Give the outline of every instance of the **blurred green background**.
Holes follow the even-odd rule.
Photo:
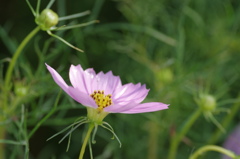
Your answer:
[[[26,47],[20,56],[14,72],[13,80],[15,97],[22,97],[15,112],[10,116],[7,128],[7,139],[18,141],[27,140],[21,134],[17,125],[22,116],[21,108],[24,104],[25,111],[24,122],[27,127],[26,132],[30,132],[53,108],[59,89],[52,79],[44,64],[45,62],[57,70],[68,83],[68,72],[71,64],[80,64],[85,68],[93,67],[97,72],[113,70],[114,75],[119,75],[124,83],[145,83],[150,90],[148,97],[145,102],[154,101],[171,104],[168,110],[151,113],[129,115],[125,114],[111,114],[104,120],[111,124],[122,143],[121,149],[116,140],[111,140],[111,134],[103,129],[99,128],[96,138],[97,143],[93,145],[94,159],[128,159],[132,158],[145,159],[167,159],[172,136],[179,132],[188,119],[199,107],[195,100],[200,93],[211,94],[217,102],[217,107],[211,113],[218,122],[222,124],[227,132],[216,137],[219,128],[202,114],[198,117],[179,145],[176,159],[186,159],[198,148],[209,143],[221,146],[228,134],[239,122],[240,56],[240,1],[234,0],[184,0],[92,0],[78,1],[57,0],[51,8],[60,16],[63,16],[90,10],[91,14],[81,18],[62,22],[57,26],[82,23],[97,19],[100,23],[81,28],[77,28],[66,31],[59,31],[53,32],[85,51],[81,53],[76,51],[42,31],[37,34]],[[84,125],[73,132],[69,151],[65,152],[67,145],[67,139],[60,144],[57,143],[65,134],[59,136],[49,141],[45,140],[51,136],[74,122],[76,118],[86,115],[85,108],[71,99],[68,95],[62,92],[57,108],[49,118],[42,123],[40,127],[29,140],[29,158],[36,159],[64,159],[77,158],[81,147],[84,130]],[[2,61],[11,57],[23,38],[36,26],[33,16],[25,1],[11,0],[0,2],[0,33],[1,85],[4,77],[8,63]],[[9,144],[5,146],[7,158],[22,158],[26,152],[24,146]],[[209,152],[202,157],[206,159],[221,158],[217,152]],[[27,93],[19,94],[15,91],[20,87],[26,89]],[[41,11],[47,4],[49,0],[42,0]],[[36,0],[30,0],[32,5],[36,6]],[[87,150],[85,158],[90,158]],[[227,118],[231,118],[230,122],[226,122]]]

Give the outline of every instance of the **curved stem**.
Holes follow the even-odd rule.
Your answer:
[[[169,152],[168,157],[168,159],[174,159],[176,158],[176,154],[178,146],[180,142],[185,135],[196,120],[201,114],[201,112],[202,112],[200,108],[198,108],[189,118],[185,124],[183,126],[180,132],[171,139],[171,143]]]
[[[83,159],[84,154],[85,152],[86,146],[90,137],[90,135],[94,127],[94,123],[89,123],[89,125],[88,130],[83,143],[82,147],[80,152],[79,159]]]
[[[17,60],[23,49],[32,38],[40,29],[40,28],[38,25],[34,30],[29,33],[21,43],[14,54],[11,60],[7,70],[5,81],[5,101],[4,105],[6,106],[8,92],[10,89],[10,83],[12,75],[13,70]]]
[[[233,152],[218,146],[212,145],[206,145],[208,146],[204,146],[199,149],[192,154],[189,159],[198,159],[196,158],[205,152],[208,151],[216,151],[226,155],[232,158],[236,158],[237,157]]]
[[[14,54],[12,59],[11,60],[10,64],[7,70],[5,81],[5,85],[8,89],[10,81],[13,69],[15,65],[16,61],[20,54],[23,49],[30,40],[40,29],[40,27],[36,27],[33,31],[28,34],[19,46]]]

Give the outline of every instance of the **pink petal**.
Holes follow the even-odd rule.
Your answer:
[[[114,93],[116,87],[121,86],[121,81],[119,77],[118,76],[114,76],[111,71],[110,71],[105,74],[103,72],[99,72],[95,77],[92,84],[95,89],[95,90],[92,91],[104,90],[104,91],[106,95],[109,94],[113,94],[113,91]]]
[[[168,108],[169,105],[167,104],[155,102],[150,102],[152,103],[146,103],[140,104],[131,109],[130,109],[126,111],[117,112],[120,113],[130,114],[141,113],[152,112],[161,110],[165,109],[169,109]]]
[[[68,89],[69,93],[73,99],[85,106],[96,108],[97,108],[97,106],[95,102],[91,96],[80,91],[76,88],[69,87],[71,88]]]
[[[45,64],[47,68],[51,74],[55,82],[68,94],[69,94],[68,90],[69,86],[68,86],[60,75],[51,67],[45,63]]]
[[[92,81],[95,76],[96,75],[94,70],[92,69],[87,69],[84,71],[81,66],[82,65],[76,65],[78,66],[71,65],[69,74],[70,80],[74,88],[77,88],[83,92],[87,94],[91,94],[92,92]]]
[[[113,96],[113,98],[115,103],[121,103],[123,101],[131,101],[137,103],[141,103],[146,97],[149,91],[150,90],[145,88],[147,87],[144,85],[140,86],[142,85],[140,83],[136,85],[129,83],[131,84],[127,84],[122,87],[122,90],[119,90],[119,92],[118,96],[121,96],[116,99],[115,98],[117,97]]]
[[[123,96],[127,96],[125,95],[129,94],[135,90],[133,89],[136,89],[140,87],[142,85],[138,84],[134,85],[135,84],[129,83],[122,86],[123,87],[118,87],[116,91],[114,92],[116,92],[113,96],[114,99],[118,99],[122,97]]]
[[[126,103],[122,104],[124,105],[119,104],[115,104],[107,107],[103,109],[105,110],[104,111],[111,113],[117,113],[126,111],[131,109],[137,105],[138,105],[138,103],[132,102],[128,102]]]
[[[84,71],[84,79],[86,87],[87,90],[89,95],[93,93],[94,91],[93,92],[94,89],[92,83],[93,83],[93,79],[94,79],[96,75],[95,71],[91,68],[87,69]]]

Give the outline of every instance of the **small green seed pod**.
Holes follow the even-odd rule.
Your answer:
[[[169,68],[165,68],[163,69],[162,69],[156,73],[156,77],[158,81],[159,80],[161,83],[165,84],[171,82],[173,79],[173,73],[171,69]]]
[[[55,12],[50,9],[45,9],[41,12],[40,16],[36,17],[35,22],[39,25],[41,29],[45,31],[50,29],[52,27],[58,24],[58,16]]]
[[[174,77],[173,71],[169,68],[163,68],[154,72],[155,74],[155,87],[156,89],[160,89],[164,88],[164,87],[172,82]]]
[[[14,90],[14,94],[15,92],[16,96],[23,97],[27,95],[29,91],[27,86],[25,86],[24,82],[20,81],[15,81]]]
[[[206,94],[202,95],[201,94],[199,100],[198,98],[198,103],[200,107],[201,107],[204,112],[209,111],[211,112],[215,110],[217,103],[216,105],[216,101],[215,99],[212,95]]]

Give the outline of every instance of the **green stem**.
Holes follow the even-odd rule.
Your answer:
[[[40,28],[38,25],[34,30],[29,33],[21,43],[14,54],[10,62],[9,66],[7,70],[5,81],[5,102],[4,104],[6,108],[7,104],[7,99],[6,99],[8,95],[8,90],[9,92],[11,85],[10,87],[10,83],[12,75],[13,70],[17,60],[23,49],[26,45],[32,38],[40,29]]]
[[[2,126],[1,124],[0,129],[0,140],[3,140],[5,137],[6,130],[3,124]],[[4,143],[0,143],[0,159],[4,159],[5,158],[4,145],[5,147]]]
[[[85,152],[86,146],[90,137],[90,135],[94,127],[94,123],[89,123],[89,125],[87,133],[85,138],[80,152],[79,159],[83,159],[84,154]]]
[[[0,125],[0,140],[3,140],[5,137],[6,132],[6,128],[5,125]],[[4,159],[5,157],[5,150],[4,152],[5,144],[4,143],[0,143],[0,159]],[[0,116],[0,123],[4,121],[4,118]]]
[[[168,156],[168,159],[174,159],[176,158],[176,154],[178,146],[183,137],[184,137],[190,128],[196,120],[201,114],[201,110],[199,107],[189,118],[185,124],[183,126],[180,132],[175,135],[171,140],[170,148]]]
[[[196,158],[205,152],[208,151],[216,151],[226,155],[234,159],[235,158],[237,158],[237,156],[231,151],[225,149],[221,147],[213,145],[206,145],[208,146],[204,146],[199,149],[192,154],[189,159],[198,159]]]

